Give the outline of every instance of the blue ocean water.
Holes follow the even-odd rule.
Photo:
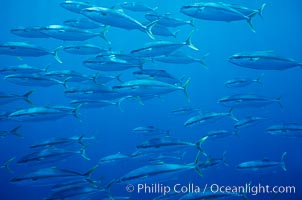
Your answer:
[[[147,62],[143,67],[147,69],[163,69],[179,79],[184,76],[192,78],[188,88],[189,102],[184,94],[180,91],[143,101],[144,105],[135,100],[127,100],[121,103],[122,111],[115,106],[91,109],[80,108],[80,120],[70,115],[57,120],[23,122],[13,121],[0,121],[1,130],[10,130],[18,125],[23,125],[18,131],[25,137],[23,139],[10,135],[0,140],[1,157],[0,162],[3,163],[14,156],[17,160],[33,151],[29,146],[54,137],[69,137],[80,135],[95,137],[94,141],[89,142],[87,153],[90,160],[86,160],[77,154],[64,160],[37,165],[27,164],[18,164],[14,160],[10,165],[13,173],[0,169],[1,180],[0,194],[2,200],[43,199],[51,195],[51,186],[34,186],[30,184],[14,184],[9,181],[14,177],[20,176],[34,170],[49,167],[57,167],[83,173],[95,166],[102,157],[119,152],[130,155],[137,150],[136,146],[148,138],[131,132],[135,127],[151,125],[161,129],[170,130],[171,136],[193,142],[197,141],[209,131],[220,129],[233,129],[234,121],[228,118],[214,123],[185,127],[184,122],[193,115],[180,116],[174,115],[170,111],[184,107],[201,108],[202,111],[213,112],[228,112],[229,109],[217,103],[218,99],[229,95],[241,93],[248,94],[257,94],[273,98],[281,97],[282,109],[277,103],[262,108],[234,109],[233,113],[238,118],[249,116],[257,116],[265,118],[260,124],[241,129],[239,137],[233,136],[204,142],[202,146],[205,152],[215,158],[221,158],[224,152],[227,165],[222,164],[206,169],[202,169],[203,176],[199,176],[194,169],[149,180],[140,179],[139,184],[161,184],[172,188],[176,184],[186,185],[193,184],[202,188],[206,185],[216,184],[222,186],[240,186],[245,184],[271,186],[295,186],[295,194],[246,194],[249,199],[301,199],[301,155],[301,138],[291,138],[268,135],[264,130],[271,125],[296,122],[301,124],[302,118],[301,111],[301,68],[295,68],[283,71],[270,71],[249,69],[236,66],[227,61],[228,57],[235,53],[247,51],[273,50],[286,57],[292,58],[301,62],[301,2],[296,0],[288,2],[278,0],[256,1],[230,0],[224,2],[237,4],[256,9],[264,3],[268,4],[263,11],[263,19],[257,15],[252,19],[257,33],[251,31],[246,21],[230,22],[217,22],[194,19],[195,30],[192,37],[192,42],[200,51],[195,51],[183,46],[182,51],[197,58],[209,53],[204,59],[208,70],[197,63],[179,65],[154,62]],[[9,41],[29,42],[52,50],[61,45],[81,44],[85,42],[62,41],[50,38],[42,39],[22,38],[10,33],[11,29],[20,26],[46,26],[52,24],[61,24],[65,20],[81,16],[61,8],[59,0],[47,1],[30,0],[21,2],[1,1],[1,43]],[[33,105],[20,101],[2,105],[0,111],[12,111],[33,106],[58,105],[69,105],[70,99],[64,96],[64,88],[61,84],[49,87],[34,87],[15,85],[0,77],[1,91],[22,94],[34,89],[34,93],[30,97]],[[52,56],[18,58],[14,56],[1,55],[1,67],[28,64],[42,69],[49,65],[48,70],[70,69],[91,75],[97,72],[83,66],[82,61],[93,56],[74,55],[59,51],[63,64],[59,64]],[[137,30],[127,30],[111,27],[106,34],[111,43],[111,49],[125,53],[142,47],[145,43],[153,41],[146,34]],[[105,185],[112,180],[116,180],[128,172],[148,164],[148,157],[137,160],[130,159],[106,165],[100,165],[92,175],[93,179],[102,178],[101,185]],[[283,171],[279,166],[261,173],[252,171],[242,172],[235,167],[241,162],[266,159],[279,162],[284,152],[288,152],[285,159],[287,171]],[[168,0],[164,1],[146,0],[141,2],[156,8],[158,13],[170,13],[173,17],[190,20],[191,18],[178,12],[181,6],[196,2],[187,0]],[[136,189],[130,193],[126,191],[127,182],[117,184],[113,182],[110,192],[113,197],[117,196],[130,197],[130,199],[152,199],[162,194],[161,192],[138,192],[137,183],[133,184]],[[226,88],[224,82],[236,77],[257,77],[263,74],[262,83],[240,88]],[[172,29],[179,30],[176,38],[155,37],[158,39],[184,42],[193,28],[190,25]],[[198,151],[194,148],[180,149],[177,154],[185,153],[183,159],[174,162],[184,164],[193,163]],[[107,7],[111,7],[123,1],[104,1],[90,0],[90,4]],[[131,72],[137,68],[124,71],[104,74],[116,75],[121,74],[121,80],[131,80]],[[101,199],[106,195],[101,192],[95,196],[82,195],[70,199]],[[145,22],[144,13],[136,13],[125,10],[126,13],[139,21]],[[86,42],[104,47],[109,46],[100,38],[96,37]],[[238,200],[243,197],[231,197]],[[111,84],[121,84],[117,81]]]

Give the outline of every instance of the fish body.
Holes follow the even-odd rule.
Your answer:
[[[135,29],[147,33],[150,38],[154,39],[154,37],[151,31],[152,28],[156,22],[153,22],[146,26],[142,24],[133,18],[127,15],[121,10],[117,10],[109,8],[101,7],[91,7],[82,10],[81,13],[87,17],[93,20],[106,25],[117,27],[129,30],[131,30]]]
[[[259,171],[267,169],[275,168],[279,166],[285,171],[287,171],[284,160],[287,153],[285,152],[284,152],[281,157],[281,161],[279,162],[275,161],[271,161],[267,159],[259,160],[250,161],[241,163],[237,166],[237,169],[242,170],[255,171]]]
[[[285,70],[296,67],[301,67],[302,63],[292,59],[279,56],[273,51],[255,51],[253,52],[245,52],[237,53],[229,57],[228,61],[231,63],[241,67],[262,70]]]
[[[136,12],[154,12],[157,8],[158,7],[153,8],[143,3],[139,2],[124,2],[119,5],[124,9]]]
[[[21,121],[38,121],[51,120],[55,120],[64,117],[68,115],[72,115],[77,118],[79,118],[78,109],[79,111],[80,106],[79,106],[75,108],[63,106],[46,106],[42,107],[34,107],[18,110],[10,114],[9,114],[8,118],[12,120]]]
[[[36,26],[32,26],[28,27],[17,27],[10,30],[10,32],[18,36],[28,38],[49,38],[49,36],[41,32],[41,29],[44,27]]]
[[[166,27],[177,27],[185,25],[189,25],[193,26],[193,22],[190,20],[187,21],[182,19],[176,18],[171,17],[170,13],[168,13],[161,15],[154,13],[147,13],[146,15],[145,13],[145,18],[150,21],[154,21],[157,20],[157,24],[159,24]]]
[[[198,63],[204,66],[206,66],[205,62],[203,60],[206,55],[201,57],[202,58],[196,58],[189,56],[191,55],[186,55],[185,53],[181,52],[177,52],[167,55],[155,57],[154,60],[160,62],[172,64],[185,64]]]
[[[21,64],[23,65],[13,66],[5,67],[0,69],[0,73],[4,75],[17,74],[37,74],[41,72],[45,72],[46,70],[47,69],[43,69],[31,66],[26,64]]]
[[[39,73],[43,76],[50,79],[58,80],[64,82],[65,80],[69,82],[80,82],[87,81],[92,79],[91,77],[82,73],[74,71],[75,70],[56,70],[54,71],[47,71],[43,73]]]
[[[145,126],[143,127],[137,127],[132,130],[135,133],[150,135],[150,136],[153,135],[167,135],[171,132],[168,130],[159,129],[153,126]]]
[[[82,10],[86,8],[88,8],[94,6],[90,4],[90,3],[78,1],[67,0],[65,1],[61,3],[60,2],[60,6],[72,12],[79,13],[81,13]]]
[[[181,81],[174,77],[164,70],[148,69],[142,69],[138,71],[134,71],[132,74],[133,74],[135,78],[140,79],[153,79],[164,82],[176,85],[177,84],[181,85]]]
[[[59,47],[54,50],[55,51],[50,51],[35,45],[24,42],[5,42],[7,43],[0,44],[0,54],[8,55],[12,56],[29,57],[38,57],[48,55],[53,55],[58,62],[61,63],[62,63],[57,55],[57,51],[61,49],[63,47]]]
[[[170,37],[176,38],[176,36],[179,31],[179,30],[173,32],[170,30],[165,26],[159,24],[155,24],[155,25],[152,29],[152,33],[155,35],[161,36]]]
[[[271,126],[266,129],[266,132],[270,134],[270,135],[281,136],[293,138],[301,138],[302,136],[302,125],[299,123],[285,123],[283,124],[275,125]]]
[[[254,83],[256,83],[261,84],[262,82],[262,75],[254,79],[248,78],[237,78],[231,79],[225,82],[225,86],[229,88],[232,88],[245,87]]]
[[[99,33],[81,29],[71,27],[67,26],[59,25],[51,25],[41,28],[41,32],[53,38],[65,41],[84,41],[98,36],[105,40],[107,42],[108,42],[107,37],[106,39],[104,31],[99,32]]]
[[[250,116],[248,117],[247,117],[243,119],[242,119],[235,123],[234,128],[237,129],[238,129],[250,126],[255,124],[258,123],[264,119],[265,118],[260,117],[256,117]]]
[[[172,114],[177,115],[188,115],[199,112],[200,110],[200,108],[184,107],[183,108],[179,108],[171,111]]]
[[[125,155],[119,152],[117,153],[112,155],[106,156],[100,159],[99,160],[99,164],[110,163],[119,161],[129,159],[129,156],[127,155]]]
[[[233,108],[248,107],[263,107],[277,102],[282,109],[281,99],[280,97],[275,99],[270,98],[258,95],[252,94],[236,94],[230,96],[224,97],[218,100],[218,103],[220,103],[225,106]]]

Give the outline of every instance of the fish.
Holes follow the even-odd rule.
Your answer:
[[[226,166],[229,166],[227,162],[226,161],[226,152],[224,152],[222,156],[222,158],[214,158],[209,155],[207,156],[207,160],[201,163],[199,167],[203,169],[208,169],[206,168],[214,167],[222,163]]]
[[[18,85],[27,86],[28,86],[47,87],[60,84],[64,86],[66,89],[67,85],[67,81],[72,78],[70,77],[67,78],[63,81],[62,81],[52,78],[47,77],[40,74],[12,74],[4,76],[4,79],[10,82]]]
[[[181,81],[174,77],[166,71],[165,70],[149,69],[140,69],[142,70],[132,72],[135,78],[140,79],[152,79],[160,81],[167,83],[176,85],[180,85],[181,83]]]
[[[152,39],[154,39],[154,37],[151,30],[153,26],[158,22],[156,21],[152,22],[149,24],[145,26],[135,19],[125,14],[122,10],[118,10],[109,8],[101,7],[91,7],[82,10],[81,13],[82,14],[87,17],[97,22],[107,25],[124,29],[130,30],[135,29],[141,31],[145,33]]]
[[[20,138],[24,138],[24,136],[17,131],[23,126],[21,125],[19,125],[14,128],[8,131],[6,130],[0,130],[0,138],[4,138],[8,135],[12,135],[16,136]]]
[[[229,88],[232,88],[236,87],[236,88],[240,87],[244,87],[252,84],[255,83],[261,84],[262,82],[262,80],[263,74],[254,79],[248,78],[237,78],[231,79],[225,82],[224,85]]]
[[[29,147],[33,149],[40,148],[51,148],[64,147],[73,144],[78,144],[82,146],[86,146],[86,144],[84,144],[83,140],[95,140],[95,138],[93,137],[86,137],[83,135],[79,135],[81,136],[73,136],[68,138],[64,138],[58,137],[52,138],[36,144],[33,144]]]
[[[20,158],[17,162],[19,164],[38,163],[45,163],[49,162],[53,163],[55,161],[63,160],[68,157],[78,154],[82,156],[84,159],[89,160],[91,159],[86,155],[86,150],[88,146],[87,144],[86,146],[84,146],[78,151],[73,151],[64,149],[52,148],[43,149],[39,151],[36,151],[32,153],[26,155]]]
[[[142,68],[142,62],[140,59],[136,59],[134,56],[121,54],[111,54],[107,55],[103,55],[83,61],[83,65],[91,69],[97,70],[100,71],[118,71],[127,70],[133,68]]]
[[[170,130],[167,130],[159,129],[153,126],[146,126],[142,127],[137,127],[132,130],[132,132],[140,134],[143,134],[151,136],[156,135],[168,135],[170,134]]]
[[[111,163],[125,160],[129,159],[129,156],[121,153],[119,151],[118,153],[106,156],[99,159],[98,163],[100,164]]]
[[[61,25],[48,25],[50,26],[43,27],[40,31],[45,34],[53,38],[65,41],[83,41],[96,37],[100,37],[105,41],[108,43],[110,43],[106,37],[105,34],[106,31],[107,33],[107,29],[103,29],[102,31],[98,32],[94,32],[87,30],[80,29],[72,27]]]
[[[155,7],[153,8],[141,2],[123,2],[118,5],[124,9],[136,12],[155,12],[156,9],[158,9],[158,7]]]
[[[196,58],[186,54],[183,52],[179,51],[171,54],[155,57],[154,56],[153,60],[164,63],[175,64],[181,64],[181,65],[185,64],[198,63],[202,65],[203,67],[207,69],[207,65],[205,64],[204,59],[208,54],[203,55],[201,58]]]
[[[189,115],[191,114],[200,112],[200,108],[184,107],[176,109],[175,109],[171,111],[172,114],[177,115]]]
[[[162,149],[173,148],[188,147],[194,147],[198,149],[199,151],[204,153],[205,154],[203,149],[201,147],[202,144],[206,141],[208,137],[204,137],[200,138],[197,142],[190,142],[184,141],[180,139],[169,136],[162,136],[164,137],[152,138],[148,140],[147,140],[136,146],[137,149],[144,150],[159,150],[160,148]]]
[[[281,97],[275,98],[269,98],[267,97],[254,94],[234,94],[236,95],[227,96],[222,98],[218,100],[218,104],[219,103],[227,107],[235,108],[254,107],[263,107],[274,103],[278,103],[281,109],[283,107],[281,103]]]
[[[193,45],[191,41],[191,38],[193,33],[192,31],[186,40],[186,41],[181,43],[177,42],[167,41],[158,41],[145,44],[146,45],[142,48],[137,49],[130,52],[133,55],[141,57],[155,57],[159,56],[168,55],[172,53],[182,47],[187,46],[192,49],[197,51],[199,49]]]
[[[10,165],[15,159],[15,157],[13,157],[9,159],[0,166],[0,168],[4,168],[5,169],[10,173],[14,173],[13,170],[9,167],[9,163]]]
[[[146,15],[145,13],[145,18],[150,21],[154,21],[157,20],[157,24],[159,24],[166,27],[177,27],[185,25],[189,25],[194,27],[193,21],[191,20],[187,20],[187,21],[182,19],[176,18],[171,17],[171,13],[166,13],[162,15],[154,13],[147,13]]]
[[[253,125],[257,123],[259,123],[259,122],[264,120],[265,119],[261,117],[257,117],[249,116],[236,122],[234,126],[235,129],[239,129]]]
[[[79,113],[78,113],[81,106],[81,105],[78,106],[74,108],[73,107],[59,106],[44,106],[27,108],[18,110],[8,115],[8,118],[12,120],[21,121],[37,121],[52,120],[56,120],[60,118],[64,117],[68,115],[72,115],[76,118],[78,119],[80,118]]]
[[[122,111],[121,107],[121,103],[125,100],[129,98],[131,98],[131,96],[127,96],[114,100],[101,100],[95,99],[97,100],[91,99],[76,99],[71,101],[70,104],[73,105],[82,105],[82,108],[99,108],[108,106],[112,105],[116,106]]]
[[[17,74],[36,74],[47,71],[48,66],[43,69],[36,67],[31,66],[26,64],[20,64],[22,65],[12,66],[4,67],[0,69],[0,73],[4,75]]]
[[[118,85],[112,87],[113,90],[119,93],[128,95],[136,97],[145,96],[156,96],[180,90],[183,91],[188,101],[191,101],[187,92],[187,88],[190,82],[190,78],[181,86],[176,85],[167,83],[161,81],[146,79],[140,79],[138,80],[131,80],[122,84]]]
[[[93,80],[95,75],[91,76],[85,74],[72,70],[56,70],[52,71],[48,71],[40,73],[43,76],[50,79],[57,80],[61,81],[61,82],[65,83],[65,88],[67,87],[66,84],[68,82],[82,82],[86,81]]]
[[[64,25],[76,28],[83,29],[91,29],[104,28],[104,25],[97,23],[87,18],[83,18],[84,17],[80,18],[74,18],[67,20],[66,19],[63,23]]]
[[[255,29],[252,23],[252,18],[258,14],[261,16],[264,8],[266,4],[264,4],[257,10],[250,9],[245,7],[233,4],[229,4],[221,2],[198,2],[200,3],[195,3],[187,5],[182,6],[180,10],[181,13],[188,16],[199,19],[215,21],[224,21],[229,22],[233,21],[246,20],[248,23],[252,31],[255,32]]]
[[[204,190],[206,191],[200,192],[192,192],[184,194],[182,197],[178,198],[180,200],[199,200],[216,199],[225,199],[232,198],[241,197],[246,200],[247,200],[246,194],[245,193],[233,192],[232,191],[228,192],[217,191],[213,192],[210,188],[208,188]]]
[[[62,49],[66,52],[71,54],[82,55],[93,55],[102,53],[107,52],[107,50],[92,44],[85,44],[81,45],[72,45],[66,46]]]
[[[35,170],[23,175],[14,177],[10,181],[11,183],[15,183],[34,184],[32,183],[42,184],[42,182],[46,181],[46,183],[53,181],[64,180],[80,178],[89,178],[90,175],[97,169],[98,165],[96,165],[85,173],[81,173],[74,171],[69,170],[56,167],[44,168]]]
[[[281,70],[279,71],[285,70],[296,67],[302,67],[302,63],[290,58],[287,58],[277,55],[277,53],[269,50],[270,51],[263,51],[243,52],[234,54],[227,59],[231,63],[241,67],[254,69],[263,70]]]
[[[44,27],[38,26],[32,26],[26,27],[21,26],[14,28],[10,30],[10,32],[18,36],[28,38],[49,38],[49,36],[41,32],[41,29]]]
[[[230,109],[229,112],[208,112],[202,113],[198,115],[192,117],[187,120],[184,124],[184,126],[188,127],[191,126],[204,123],[214,122],[223,118],[228,117],[229,117],[235,121],[239,121],[238,120],[234,115],[233,116],[232,109]]]
[[[133,170],[127,173],[121,177],[115,182],[120,183],[122,183],[127,182],[125,183],[134,182],[138,182],[148,178],[155,178],[156,176],[163,175],[168,175],[184,171],[195,169],[197,173],[201,176],[203,175],[199,167],[200,161],[200,156],[201,152],[199,151],[197,155],[194,163],[186,164],[171,164],[165,163],[149,165],[144,166]]]
[[[112,100],[121,98],[125,96],[125,94],[122,94],[114,90],[109,86],[101,85],[89,85],[87,86],[82,86],[78,87],[68,88],[64,91],[64,93],[68,98],[80,100],[79,99],[89,100],[88,99],[94,100],[96,99],[103,100]]]
[[[75,1],[69,0],[67,0],[65,1],[61,3],[60,2],[60,6],[67,10],[71,11],[72,12],[80,14],[83,9],[88,8],[94,6],[92,5],[91,4],[87,2]]]
[[[58,56],[57,53],[61,48],[62,50],[62,46],[57,47],[54,51],[50,51],[35,45],[29,43],[23,42],[7,42],[0,44],[0,55],[6,55],[22,57],[38,57],[48,55],[53,55],[57,62],[62,63],[62,62]]]
[[[209,139],[214,138],[212,139],[230,137],[228,136],[237,135],[238,137],[238,132],[234,131],[224,130],[225,129],[221,129],[219,130],[215,130],[207,132],[204,137],[208,137]]]
[[[32,104],[32,102],[29,98],[30,96],[34,91],[35,90],[31,90],[27,92],[22,95],[8,93],[0,92],[0,105],[2,105],[14,102],[20,100],[22,100],[29,104]]]
[[[300,123],[295,123],[291,122],[293,123],[286,123],[277,125],[273,125],[269,127],[265,130],[268,134],[276,136],[282,136],[292,138],[301,138],[302,136],[302,124]]]
[[[281,167],[283,171],[287,171],[285,164],[285,157],[287,154],[287,152],[284,152],[281,157],[281,161],[280,162],[272,161],[269,160],[265,158],[266,159],[260,160],[249,161],[241,163],[237,166],[238,171],[239,170],[258,171],[259,171],[267,169],[275,168],[280,166]]]

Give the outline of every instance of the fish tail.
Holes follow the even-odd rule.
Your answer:
[[[172,33],[172,35],[175,39],[176,38],[178,34],[180,31],[181,30],[176,30],[176,31]]]
[[[260,83],[258,84],[262,84],[262,80],[264,75],[264,73],[260,74],[255,80],[255,82]]]
[[[202,55],[200,59],[198,59],[198,63],[200,63],[205,69],[209,69],[208,68],[207,64],[203,61],[209,54],[210,53],[205,53],[207,54]]]
[[[125,100],[129,98],[132,98],[132,96],[126,96],[121,98],[117,101],[117,103],[116,104],[121,112],[125,111],[121,108],[121,103]]]
[[[229,111],[229,114],[232,120],[233,119],[235,121],[240,121],[234,116],[233,112],[233,108],[232,107]]]
[[[207,156],[207,155],[204,150],[203,150],[201,146],[208,138],[208,136],[205,136],[203,137],[199,140],[196,142],[196,146],[199,151],[200,152],[204,155]]]
[[[196,156],[194,163],[195,169],[199,176],[203,176],[203,174],[200,168],[200,157],[202,152],[203,154],[203,152],[199,150]]]
[[[192,44],[191,39],[194,32],[194,30],[192,30],[185,42],[184,44],[188,46],[190,48],[197,51],[199,50],[197,47]]]
[[[25,102],[30,103],[28,104],[33,104],[31,100],[30,101],[29,97],[34,91],[35,90],[30,90],[32,91],[29,91],[21,96],[23,97],[23,98]]]
[[[187,92],[187,87],[189,86],[191,79],[189,79],[191,78],[187,79],[185,83],[183,85],[183,90],[188,102],[190,102],[190,98]]]
[[[61,65],[62,63],[62,62],[60,58],[59,57],[57,52],[63,48],[63,46],[60,46],[56,48],[53,52],[54,57],[58,63],[59,62]]]
[[[262,13],[264,8],[266,7],[266,3],[263,3],[259,9],[258,8],[258,13],[261,18],[263,18],[263,17]]]
[[[251,30],[251,31],[255,33],[256,31],[252,22],[252,18],[257,14],[255,12],[254,14],[247,16],[247,21]]]
[[[121,77],[122,74],[118,74],[116,77],[117,81],[121,83],[123,83],[123,82],[120,77]]]
[[[106,26],[100,31],[99,36],[105,41],[106,41],[107,44],[111,45],[111,41],[109,41],[105,34],[108,32],[109,28],[109,26]]]
[[[283,110],[284,107],[283,106],[282,101],[281,103],[282,97],[281,95],[280,97],[276,98],[277,103],[278,103],[280,108]]]
[[[285,163],[285,158],[287,154],[287,152],[284,152],[281,157],[281,169],[282,167],[283,171],[287,171]]]
[[[193,27],[195,27],[194,20],[192,19],[188,21],[188,24],[192,26]]]
[[[144,27],[144,30],[150,38],[154,40],[155,38],[152,32],[152,28],[155,26],[158,21],[159,20],[156,20],[150,23]]]
[[[85,147],[86,146],[83,142],[84,135],[81,135],[77,140],[77,141],[80,145]]]
[[[240,137],[240,133],[239,129],[235,129],[233,133],[235,134],[233,135],[235,135],[239,138]]]
[[[13,157],[11,158],[4,163],[0,168],[5,168],[9,173],[13,173],[12,169],[9,167],[9,165],[14,159],[15,161],[15,157]]]
[[[16,136],[20,138],[24,138],[25,137],[21,134],[17,132],[22,126],[23,125],[19,125],[17,126],[10,131],[11,134]]]
[[[72,114],[73,114],[75,118],[80,119],[79,109],[81,108],[82,104],[78,104],[80,105],[76,105],[78,106],[76,107],[72,110]]]
[[[84,146],[81,148],[79,154],[80,152],[81,156],[87,160],[89,160],[91,159],[87,156],[86,151],[87,147],[88,149],[88,145]]]
[[[83,174],[82,175],[86,177],[90,177],[93,172],[99,167],[99,165],[95,165],[94,167],[90,169],[86,172]]]

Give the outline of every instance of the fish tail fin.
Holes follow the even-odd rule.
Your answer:
[[[58,47],[53,51],[53,55],[57,62],[60,62],[58,63],[62,64],[62,62],[58,55],[58,51],[62,49],[63,47],[64,46],[60,46]]]
[[[155,38],[152,32],[152,28],[155,26],[158,21],[159,20],[156,20],[152,22],[145,26],[144,30],[150,38],[154,40]]]
[[[86,146],[83,142],[84,135],[81,135],[77,140],[77,141],[81,146],[85,147]]]
[[[123,80],[122,82],[121,75],[123,74],[118,74],[116,77],[117,81],[121,83],[123,83]]]
[[[200,63],[205,69],[209,69],[208,68],[207,64],[203,61],[209,54],[210,53],[205,53],[207,54],[202,55],[200,59],[197,60],[199,64]]]
[[[183,90],[188,102],[190,102],[190,98],[187,92],[187,87],[189,86],[191,79],[189,79],[191,78],[187,79],[185,83],[184,83],[182,87],[183,87]]]
[[[25,137],[21,134],[17,132],[22,126],[23,125],[19,125],[17,126],[11,130],[10,129],[10,134],[14,135],[20,138],[24,138]]]
[[[255,80],[255,82],[260,83],[258,84],[262,84],[262,80],[264,75],[264,73],[260,74]]]
[[[225,166],[229,166],[229,164],[226,160],[226,155],[227,151],[224,151],[222,157],[222,161]]]
[[[236,135],[239,139],[240,137],[240,133],[239,129],[236,129],[233,131],[234,135]]]
[[[97,80],[98,76],[99,78],[100,73],[98,72],[97,72],[91,76],[90,79],[92,80],[94,84],[98,85]]]
[[[284,152],[281,157],[281,169],[282,167],[283,171],[287,171],[285,163],[285,158],[287,154],[287,152]]]
[[[6,169],[9,173],[13,173],[12,169],[9,167],[9,164],[13,162],[15,159],[15,157],[13,157],[11,158],[4,163],[0,168],[2,168]]]
[[[83,146],[80,150],[80,152],[79,152],[82,157],[87,160],[89,160],[91,159],[87,156],[86,151],[87,147],[88,149],[88,145]]]
[[[77,105],[72,111],[72,115],[73,114],[75,118],[80,119],[80,116],[79,111],[82,105],[83,104],[81,104]]]
[[[62,83],[65,89],[69,88],[68,87],[67,82],[71,79],[73,78],[71,77],[67,77]]]
[[[83,174],[82,175],[86,177],[90,177],[93,172],[99,167],[99,165],[95,165],[94,167],[90,169],[86,172]]]
[[[232,120],[233,119],[235,121],[240,121],[234,116],[233,112],[233,108],[232,107],[229,111],[229,114]]]
[[[192,26],[193,27],[195,27],[194,20],[192,19],[188,21],[188,24]]]
[[[259,9],[258,8],[258,13],[261,18],[263,18],[263,17],[262,13],[264,8],[266,7],[266,3],[263,3]]]
[[[283,105],[281,101],[282,100],[282,96],[278,96],[280,97],[276,98],[277,103],[278,103],[280,108],[283,110]]]
[[[199,151],[200,152],[204,155],[207,156],[207,155],[204,150],[203,150],[201,146],[208,138],[208,136],[205,136],[201,138],[196,142],[196,146]]]
[[[180,31],[181,30],[176,30],[176,31],[172,33],[172,35],[175,39],[176,38],[178,34]]]
[[[138,103],[142,105],[144,105],[144,103],[141,98],[140,96],[136,96],[135,98]]]
[[[132,96],[127,96],[120,98],[116,103],[116,105],[119,109],[122,113],[124,111],[121,107],[121,103],[125,100],[129,98],[132,98]]]
[[[184,43],[186,45],[190,48],[197,51],[199,50],[197,47],[192,44],[191,39],[194,32],[194,31],[193,29]]]
[[[99,36],[105,41],[106,41],[107,44],[111,45],[111,40],[110,42],[106,36],[107,31],[108,33],[109,27],[110,26],[106,26],[100,31]]]
[[[252,15],[247,16],[247,21],[251,30],[251,31],[255,33],[256,31],[252,22],[252,18],[257,14],[255,12],[254,14],[250,14]]]
[[[196,156],[194,163],[193,163],[195,167],[195,169],[199,176],[203,176],[203,174],[199,166],[200,166],[200,157],[203,152],[199,150]]]
[[[33,104],[31,100],[30,101],[29,97],[34,91],[35,90],[31,90],[21,96],[23,97],[23,98],[25,102],[30,103],[28,104]]]

